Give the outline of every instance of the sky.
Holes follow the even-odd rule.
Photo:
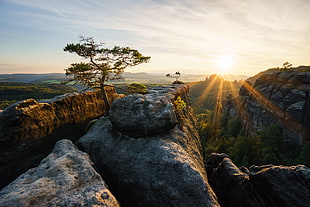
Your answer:
[[[0,0],[0,74],[23,73],[64,73],[64,69],[74,62],[81,62],[80,58],[63,51],[67,43],[78,43],[80,35],[93,37],[99,42],[104,42],[106,47],[119,46],[127,46],[139,50],[144,56],[151,56],[150,62],[125,70],[129,72],[172,73],[179,71],[184,74],[222,74],[253,75],[268,68],[281,66],[286,60],[295,66],[302,65],[310,65],[310,0],[112,0]]]

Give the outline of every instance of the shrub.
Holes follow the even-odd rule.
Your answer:
[[[147,91],[147,87],[145,85],[138,83],[131,83],[128,87],[128,93],[131,94],[138,94],[136,93],[145,94]]]
[[[178,97],[174,102],[174,104],[177,110],[181,110],[185,108],[186,106],[186,104],[179,95]]]

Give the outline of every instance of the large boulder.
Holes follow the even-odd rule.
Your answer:
[[[276,166],[272,165],[258,166],[253,166],[248,169],[244,167],[238,168],[227,155],[212,153],[206,160],[206,166],[210,183],[219,199],[221,206],[225,207],[236,206],[245,207],[249,206],[258,207],[272,206],[287,207],[293,206],[304,207],[309,206],[310,200],[310,185],[310,169],[303,165],[293,166],[289,167],[285,166]]]
[[[52,99],[37,101],[33,99],[29,99],[15,103],[5,109],[0,115],[0,189],[13,180],[19,175],[38,164],[53,148],[56,142],[60,138],[67,138],[74,141],[85,133],[85,128],[88,124],[90,120],[100,117],[104,114],[104,104],[102,94],[98,91],[86,91],[79,93],[71,93],[58,96]],[[108,96],[111,103],[118,95],[113,88],[108,88]]]
[[[177,121],[176,119],[176,115],[173,109],[173,104],[169,102],[166,96],[158,97],[154,97],[150,95],[134,94],[121,99],[115,100],[112,105],[110,112],[110,120],[115,128],[124,134],[136,137],[141,137],[160,133],[171,129],[175,127]]]
[[[70,140],[61,140],[56,143],[54,150],[44,159],[42,161],[38,167],[29,170],[20,176],[14,181],[0,191],[0,206],[2,207],[39,206],[37,207],[48,206],[105,206],[114,207],[119,206],[118,202],[107,188],[106,185],[100,176],[94,169],[88,155],[80,151],[74,146]]]
[[[188,99],[188,86],[184,85],[175,85],[157,87],[149,92],[145,97],[139,95],[131,96],[127,99],[134,102],[137,101],[138,107],[128,104],[130,111],[133,106],[135,111],[121,113],[117,113],[120,120],[131,119],[128,117],[124,117],[135,113],[137,108],[141,113],[142,117],[151,118],[147,116],[152,113],[151,117],[156,117],[158,112],[160,115],[163,107],[166,114],[172,115],[163,117],[172,117],[175,112],[176,120],[176,124],[172,125],[164,130],[159,130],[156,134],[156,130],[141,130],[146,134],[140,133],[139,128],[135,131],[131,131],[120,127],[116,117],[111,118],[107,117],[99,119],[90,130],[87,134],[80,138],[78,142],[79,147],[90,155],[104,179],[109,185],[113,193],[118,199],[122,206],[219,206],[215,195],[209,185],[204,166],[198,132],[195,127],[196,125]],[[187,103],[185,108],[176,110],[174,106],[174,100],[180,96]],[[113,103],[111,111],[114,115],[114,107],[124,107],[116,105],[125,103],[126,99],[123,101],[118,101]],[[140,104],[142,98],[150,106],[160,106],[156,107],[143,108]],[[129,126],[139,126],[142,121],[136,118],[131,120],[133,123]]]

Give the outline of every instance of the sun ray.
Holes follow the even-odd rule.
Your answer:
[[[216,130],[221,119],[222,115],[222,102],[223,90],[224,78],[221,78],[220,81],[219,87],[218,89],[216,102],[214,110],[214,131],[213,129],[214,136],[212,137],[216,137]]]
[[[310,132],[309,129],[307,129],[299,122],[295,119],[289,114],[285,112],[281,109],[272,103],[269,98],[266,97],[256,90],[252,85],[245,81],[242,81],[242,86],[253,95],[253,96],[267,111],[273,115],[287,128],[291,130],[295,133],[299,135],[303,136],[303,134],[308,134],[309,136]],[[240,103],[239,106],[239,111],[244,113],[246,111]]]
[[[215,79],[214,77],[211,81],[200,96],[198,98],[196,102],[196,103],[198,106],[202,104],[206,99],[208,94],[214,85],[217,80],[217,76]]]

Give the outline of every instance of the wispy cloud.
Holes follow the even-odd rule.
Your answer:
[[[255,0],[225,0],[209,1],[201,0],[189,1],[181,0],[177,1],[167,0],[136,0],[128,1],[124,0],[108,1],[55,0],[51,1],[31,0],[10,0],[11,3],[31,8],[33,10],[18,11],[18,15],[33,19],[33,21],[25,22],[25,26],[41,28],[45,22],[49,22],[51,28],[56,29],[61,25],[60,29],[67,31],[91,31],[110,44],[124,44],[142,49],[146,53],[156,57],[164,56],[168,58],[153,58],[152,63],[154,67],[162,67],[175,64],[197,67],[214,67],[212,59],[221,54],[233,55],[239,61],[236,67],[253,70],[282,61],[286,61],[286,57],[298,61],[302,58],[295,58],[294,53],[309,57],[310,51],[307,46],[310,42],[310,1],[306,0],[263,0],[259,1]],[[119,31],[119,36],[110,36],[108,31]]]

